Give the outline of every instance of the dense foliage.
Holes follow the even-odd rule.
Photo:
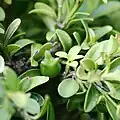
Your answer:
[[[66,120],[120,120],[120,32],[120,0],[0,0],[0,119],[3,120]]]

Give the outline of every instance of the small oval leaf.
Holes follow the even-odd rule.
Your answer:
[[[79,90],[79,86],[77,82],[75,80],[71,79],[67,79],[63,80],[59,85],[58,88],[58,92],[62,97],[67,98],[72,96]]]

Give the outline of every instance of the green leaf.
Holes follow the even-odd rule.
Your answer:
[[[49,41],[55,36],[55,32],[49,31],[48,33],[47,31],[46,37],[47,41]]]
[[[109,71],[112,72],[117,71],[115,70],[120,70],[120,57],[119,57],[115,59],[111,62]]]
[[[11,3],[12,5],[12,0],[4,0],[4,2],[10,5]]]
[[[4,71],[5,63],[4,59],[0,54],[0,73],[2,73]]]
[[[76,40],[78,45],[82,44],[81,43],[81,37],[79,33],[75,32],[74,31],[73,36],[75,37],[75,41]]]
[[[94,45],[96,41],[96,36],[94,31],[92,30],[94,29],[88,28],[88,30],[90,42],[89,41],[90,46]]]
[[[93,69],[93,71],[88,72],[88,82],[90,83],[99,82],[101,80],[101,76],[97,74],[97,71],[96,73]]]
[[[101,0],[105,3],[107,3],[109,1],[107,0]]]
[[[0,7],[0,21],[4,21],[5,17],[5,13],[3,9]]]
[[[47,108],[47,116],[46,120],[55,120],[55,115],[53,106],[51,102],[49,102],[49,104]]]
[[[95,10],[94,11],[91,15],[91,17],[96,18],[107,15],[116,11],[119,9],[120,9],[120,2],[118,1],[110,1],[106,4],[102,4]]]
[[[14,20],[8,27],[5,34],[5,43],[7,44],[10,39],[15,32],[18,28],[21,22],[22,21],[18,18]]]
[[[116,114],[119,119],[120,119],[120,105],[117,105],[117,109]]]
[[[104,26],[102,27],[96,27],[92,28],[95,34],[95,39],[97,40],[102,37],[106,34],[108,33],[113,29],[112,26]]]
[[[46,50],[50,50],[52,47],[52,43],[48,43],[50,42],[46,43],[41,47],[39,47],[39,49],[38,54],[37,52],[34,56],[34,59],[37,61],[39,61],[41,57],[43,57]],[[36,48],[36,45],[35,48],[33,48],[35,52],[38,48]]]
[[[31,84],[32,80],[31,82],[31,79],[28,77],[25,78],[21,80],[23,81],[20,81],[19,85],[20,83],[20,91],[26,92],[29,88]]]
[[[37,101],[40,107],[43,106],[43,105],[45,101],[44,99],[40,94],[32,92],[31,94],[31,98],[32,98]]]
[[[66,63],[68,65],[74,68],[76,68],[78,66],[78,62],[77,61],[74,61]]]
[[[52,18],[48,16],[41,15],[41,18],[49,30],[55,32],[56,28],[55,29],[56,23],[56,21]]]
[[[61,58],[68,58],[68,56],[66,52],[62,51],[59,51],[55,53],[55,55]]]
[[[88,41],[89,35],[88,28],[88,24],[82,20],[81,21],[82,23],[86,33],[86,36],[82,44],[81,43],[81,48],[84,50],[88,50],[89,48]]]
[[[120,81],[120,71],[118,70],[116,70],[116,71],[108,73],[103,74],[102,77],[104,80],[115,81]]]
[[[38,69],[31,69],[29,70],[28,70],[19,76],[19,79],[22,79],[28,77],[33,77],[41,75],[40,74],[40,70]]]
[[[15,93],[11,92],[7,92],[8,97],[12,100],[17,107],[22,108],[22,109],[26,107],[28,101],[28,97],[27,94],[20,92],[13,92]]]
[[[116,113],[117,109],[117,106],[115,102],[108,96],[106,96],[106,106],[108,111],[110,115],[113,120],[119,120],[119,118],[118,118]]]
[[[27,39],[20,39],[22,40],[18,40],[15,44],[11,44],[7,46],[9,53],[10,51],[11,56],[12,56],[20,50],[26,46],[30,44],[35,43],[31,40]]]
[[[103,62],[102,56],[102,53],[106,53],[108,56],[111,55],[117,51],[118,47],[118,43],[116,39],[116,37],[115,39],[112,35],[109,40],[106,40],[96,44],[93,46],[92,47],[86,54],[84,58],[90,58],[94,61],[99,65],[103,64],[104,60]]]
[[[4,32],[4,29],[0,28],[0,34],[4,34],[5,30]]]
[[[84,0],[83,3],[80,8],[79,11],[82,12],[92,13],[98,6],[100,2],[100,0]]]
[[[77,55],[78,55],[79,51],[80,53],[81,47],[79,46],[74,46],[69,50],[68,55],[68,60],[71,61],[75,60]]]
[[[90,112],[98,103],[98,99],[100,96],[100,94],[97,90],[94,85],[90,84],[92,85],[89,85],[88,91],[87,91],[85,99],[84,108],[85,113],[86,112]]]
[[[110,90],[110,96],[111,96],[116,99],[119,100],[120,100],[120,87],[119,83],[114,83],[116,82],[112,83],[109,82],[110,86],[111,87],[108,86]],[[108,81],[107,82],[108,84]]]
[[[26,105],[25,110],[26,112],[32,115],[35,115],[39,113],[40,111],[40,107],[37,101],[31,98],[29,98]]]
[[[57,28],[56,32],[59,39],[63,47],[64,51],[68,51],[72,46],[72,40],[69,35],[69,34],[62,30],[58,29]]]
[[[88,78],[88,77],[87,73],[86,73],[84,68],[81,66],[80,65],[77,69],[76,74],[79,79],[83,80],[87,80]]]
[[[45,98],[44,103],[41,109],[40,113],[33,117],[33,119],[37,120],[38,119],[45,115],[47,111],[47,108],[50,102],[50,97],[47,95],[45,95]]]
[[[34,13],[46,15],[55,19],[56,19],[56,14],[54,10],[49,6],[46,4],[40,2],[36,2],[34,6],[36,8],[28,13],[31,13],[29,14]]]
[[[17,78],[17,74],[10,68],[9,67],[5,67],[4,70],[3,74],[4,74],[6,86],[8,90],[14,91],[18,91],[19,89],[19,79]]]
[[[75,80],[71,79],[67,79],[63,80],[59,85],[58,88],[58,92],[62,97],[67,98],[72,96],[79,90],[79,86],[77,82]]]
[[[31,58],[28,60],[31,62],[31,66],[34,66],[32,67],[37,66],[38,66],[38,63],[34,58],[35,55],[38,54],[42,46],[42,44],[35,43],[31,45]]]
[[[27,80],[30,80],[30,84],[28,89],[25,91],[28,91],[42,84],[46,83],[49,79],[49,77],[41,76],[34,76],[36,77],[32,77],[28,79]],[[25,83],[26,83],[26,79],[24,79],[20,81],[21,82],[19,83],[23,85]]]
[[[104,49],[104,52],[106,52],[109,55],[115,53],[117,50],[118,49],[118,42],[117,39],[113,36],[111,34],[110,38],[108,41],[106,48]],[[106,49],[107,48],[107,49]]]
[[[8,120],[9,118],[10,113],[9,113],[7,109],[4,108],[0,108],[0,119],[3,120]]]
[[[83,58],[80,62],[82,66],[85,70],[90,71],[96,69],[97,65],[96,64],[92,59],[86,58],[84,60]]]

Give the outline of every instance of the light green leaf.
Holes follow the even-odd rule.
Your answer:
[[[117,109],[116,114],[119,119],[120,119],[120,105],[117,105]]]
[[[90,112],[98,103],[98,99],[100,96],[100,94],[97,90],[94,85],[90,84],[92,85],[89,85],[88,91],[87,91],[85,99],[84,108],[85,113],[86,112]]]
[[[4,29],[0,28],[0,34],[4,34],[5,30],[4,32]]]
[[[55,55],[61,58],[68,58],[68,56],[66,52],[62,51],[59,51],[55,53]]]
[[[55,36],[55,32],[49,31],[48,33],[47,31],[46,37],[47,41],[49,41]]]
[[[71,61],[75,60],[76,58],[76,57],[80,51],[81,49],[81,47],[76,45],[77,46],[74,46],[69,50],[68,55],[68,60]]]
[[[10,114],[7,109],[3,108],[0,108],[0,119],[3,120],[8,120],[9,118],[9,114]]]
[[[111,96],[116,99],[119,100],[120,100],[120,87],[119,83],[114,83],[116,82],[112,83],[111,83],[107,81],[107,83],[111,84],[109,85],[107,84],[110,90],[110,96]]]
[[[119,120],[119,118],[118,118],[116,113],[117,109],[117,106],[115,102],[108,96],[107,95],[105,100],[106,102],[106,106],[108,111],[110,115],[113,120]]]
[[[82,66],[85,70],[90,71],[96,69],[97,65],[96,64],[92,59],[86,58],[84,60],[83,58],[80,62]]]
[[[105,26],[101,27],[96,27],[92,28],[94,31],[96,37],[94,38],[97,40],[102,37],[106,34],[108,33],[113,29],[112,26]]]
[[[55,29],[56,23],[56,21],[52,18],[48,16],[41,15],[41,18],[49,30],[55,32],[56,28]]]
[[[105,43],[107,44],[107,42],[106,41],[98,43],[91,47],[91,48],[86,54],[84,58],[90,58],[94,61],[97,61],[101,56],[101,52],[103,52],[103,48]],[[98,64],[99,64],[99,63],[98,62]]]
[[[72,46],[72,40],[67,32],[63,31],[64,30],[57,29],[56,32],[59,39],[63,47],[64,51],[68,51]]]
[[[84,68],[81,66],[80,65],[77,69],[77,70],[76,74],[79,79],[83,80],[87,80],[88,78],[88,76],[85,72]]]
[[[72,96],[79,90],[79,86],[77,82],[75,80],[71,79],[67,79],[63,80],[59,85],[58,88],[58,92],[62,97],[67,98]]]
[[[4,0],[4,2],[10,5],[11,3],[12,5],[12,0]]]
[[[52,48],[52,43],[50,43],[50,42],[46,43],[43,46],[40,46],[37,48],[37,46],[36,45],[34,46],[35,48],[33,48],[34,49],[34,51],[38,51],[34,56],[34,58],[36,61],[39,61],[41,57],[43,57],[46,50],[50,50]],[[38,51],[39,50],[39,51]]]
[[[7,46],[9,53],[10,51],[11,56],[12,56],[19,51],[19,50],[28,45],[34,43],[34,41],[27,39],[20,39],[22,40],[18,40],[15,44],[11,44]]]
[[[22,21],[18,18],[14,20],[8,27],[5,34],[5,42],[7,45],[7,43],[15,32],[18,28],[21,22]]]
[[[5,64],[4,59],[0,54],[0,72],[1,74],[4,70]]]
[[[90,39],[89,44],[91,46],[95,44],[96,40],[96,36],[94,31],[92,30],[94,29],[88,28],[89,38]]]
[[[75,32],[74,31],[73,36],[75,37],[75,41],[76,40],[78,45],[82,44],[81,43],[81,37],[79,33]]]
[[[31,94],[31,98],[32,98],[37,101],[40,107],[43,106],[43,105],[45,101],[43,97],[38,93],[32,92]]]
[[[29,70],[28,70],[19,76],[19,79],[22,79],[28,77],[33,77],[41,75],[40,74],[40,70],[38,69],[31,69]]]
[[[110,40],[109,38],[107,45],[104,49],[104,53],[105,52],[109,55],[115,53],[117,51],[118,47],[118,43],[117,39],[113,36],[110,36]],[[106,50],[106,48],[107,48],[107,49]]]
[[[76,68],[78,66],[78,62],[77,61],[74,61],[66,63],[68,65],[74,68]]]
[[[4,70],[3,74],[4,74],[6,86],[8,90],[14,91],[18,91],[19,89],[19,81],[17,77],[17,75],[11,68],[7,67],[5,67]]]
[[[120,70],[120,57],[119,57],[115,59],[111,62],[109,71],[112,72],[117,71],[115,70]]]
[[[115,71],[110,73],[103,74],[102,77],[104,80],[115,81],[120,81],[120,71],[118,70]]]
[[[5,13],[3,9],[0,7],[0,21],[4,21],[5,17]]]
[[[32,81],[31,80],[29,77],[25,77],[27,78],[22,79],[19,84],[20,84],[20,91],[26,92],[29,88],[31,84]]]
[[[47,95],[45,95],[45,98],[43,106],[41,108],[40,113],[33,117],[33,119],[37,120],[38,119],[45,115],[47,111],[47,108],[50,102],[50,97]]]
[[[17,92],[11,93],[13,92],[8,92],[7,94],[9,98],[13,101],[16,106],[20,108],[25,108],[27,104],[28,100],[28,98],[27,94],[21,92]]]
[[[89,36],[88,28],[88,24],[82,20],[81,19],[81,23],[82,23],[86,33],[86,36],[82,44],[81,43],[81,48],[84,50],[88,50],[89,48],[88,42]]]
[[[107,15],[116,11],[119,9],[120,9],[120,2],[118,1],[110,1],[106,4],[102,4],[95,10],[94,11],[91,15],[91,17],[96,18]]]
[[[27,80],[30,80],[30,84],[28,89],[25,91],[28,91],[42,84],[46,83],[49,79],[49,77],[41,76],[34,76],[36,77],[32,77]],[[25,82],[26,84],[26,79],[24,79],[20,81],[20,85],[21,83],[23,85]]]
[[[34,6],[36,8],[28,13],[32,14],[31,13],[43,14],[53,18],[56,19],[56,14],[54,10],[49,6],[48,5],[41,2],[36,2]]]
[[[107,0],[101,0],[105,3],[107,3],[109,1]]]
[[[27,112],[33,115],[35,115],[39,113],[40,111],[40,107],[37,101],[31,98],[29,98],[26,105],[25,110]]]
[[[99,82],[101,79],[100,75],[98,75],[94,70],[89,72],[88,73],[88,82],[90,83]]]

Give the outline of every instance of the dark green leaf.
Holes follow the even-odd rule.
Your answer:
[[[51,102],[49,102],[49,104],[47,108],[47,116],[46,120],[55,120],[55,115],[53,106]]]

